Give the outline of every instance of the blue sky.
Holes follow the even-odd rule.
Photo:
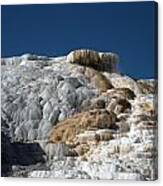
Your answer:
[[[73,49],[86,48],[103,51],[110,51],[118,53],[120,57],[120,71],[136,78],[150,78],[155,76],[154,69],[157,60],[156,21],[156,5],[152,0],[151,2],[111,3],[77,4],[58,4],[36,5],[8,5],[2,6],[2,22],[1,20],[2,28],[2,57],[8,56],[19,55],[26,53],[33,53],[41,55],[57,56],[66,54]]]

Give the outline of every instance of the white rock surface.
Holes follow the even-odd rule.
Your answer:
[[[20,56],[2,59],[1,82],[1,110],[2,132],[2,176],[54,178],[98,179],[137,180],[153,180],[157,179],[157,112],[155,106],[155,84],[154,80],[136,80],[126,75],[122,75],[118,73],[117,64],[119,60],[117,54],[109,53],[104,53],[88,50],[81,50],[77,51],[73,51],[66,56],[54,57],[39,56],[31,54],[27,54]],[[103,130],[103,123],[100,129],[80,130],[76,137],[76,144],[67,145],[63,143],[53,144],[49,140],[53,127],[59,125],[61,120],[62,121],[91,108],[105,109],[115,114],[115,119],[112,126],[108,125]],[[92,79],[88,78],[92,74],[100,73],[106,77],[113,86],[105,92],[101,93],[98,88],[94,86]],[[125,88],[129,88],[131,96],[125,95]],[[77,153],[76,149],[81,150],[82,154]],[[108,62],[108,66],[103,65]]]

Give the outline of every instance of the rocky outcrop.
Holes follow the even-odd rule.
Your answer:
[[[105,110],[101,109],[96,110],[95,108],[95,110],[91,110],[88,112],[81,113],[76,115],[73,117],[67,119],[62,122],[57,124],[53,129],[52,133],[50,137],[50,141],[54,143],[64,142],[65,143],[76,143],[76,136],[79,134],[84,132],[88,130],[105,129],[109,128],[114,127],[116,119],[116,117],[114,113],[110,113]],[[97,134],[97,139],[94,140],[98,140],[98,136]]]
[[[91,50],[82,49],[70,52],[67,56],[55,57],[38,56],[33,54],[29,54],[1,59],[1,127],[2,131],[1,135],[2,139],[2,176],[25,177],[42,177],[65,178],[100,179],[156,180],[157,178],[157,120],[156,97],[157,84],[155,80],[148,80],[144,79],[136,80],[131,77],[118,73],[118,69],[117,64],[119,60],[117,54],[109,53],[103,53]]]
[[[104,93],[111,98],[118,98],[130,100],[133,100],[136,96],[132,90],[128,88],[113,88],[115,89],[107,90],[107,93]]]
[[[121,75],[117,73],[111,73],[113,74],[105,73],[104,71],[104,75],[107,76],[105,77],[109,79],[114,87],[115,88],[127,88],[133,91],[134,93],[134,94],[138,95],[136,94],[140,94],[142,93],[141,89],[137,83],[136,80],[135,80],[132,78],[126,75]]]
[[[117,66],[119,59],[117,54],[113,53],[109,53],[97,52],[93,50],[79,49],[80,50],[76,50],[69,53],[67,57],[67,62],[79,64],[85,66],[93,67],[94,68],[100,71],[117,72]]]
[[[145,80],[141,79],[137,81],[137,83],[140,88],[142,92],[142,93],[147,94],[157,94],[157,84],[155,80],[153,79],[151,79],[147,80],[149,79]]]

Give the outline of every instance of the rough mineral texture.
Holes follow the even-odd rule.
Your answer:
[[[80,49],[81,50],[76,50],[69,53],[67,57],[67,62],[78,64],[95,68],[96,69],[101,71],[116,72],[117,68],[117,64],[119,60],[118,55],[114,53],[109,53],[97,52],[92,50]]]
[[[157,84],[155,80],[151,79],[144,79],[136,80],[129,76],[120,74],[118,70],[118,66],[119,59],[118,55],[110,52],[106,53],[85,49],[81,49],[70,52],[67,56],[53,57],[39,56],[31,54],[1,59],[1,133],[2,143],[1,147],[2,155],[2,176],[19,177],[64,178],[98,179],[153,180],[157,179],[157,105],[156,92]]]
[[[77,134],[83,133],[88,130],[107,129],[115,126],[116,116],[114,113],[109,113],[108,111],[100,109],[95,110],[91,110],[88,112],[81,113],[76,115],[61,122],[57,124],[54,128],[50,137],[50,141],[51,141],[54,143],[62,142],[67,143],[75,143],[76,141],[75,137],[76,137]],[[97,135],[97,139],[98,141],[98,137]]]

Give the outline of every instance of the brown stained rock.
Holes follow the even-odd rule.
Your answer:
[[[97,133],[96,135],[96,131],[86,131],[83,133],[81,133],[77,135],[75,141],[79,144],[86,144],[92,142],[96,142],[100,140],[100,137]]]
[[[128,123],[123,121],[118,122],[116,123],[118,127],[119,131],[119,132],[124,133],[129,132],[130,131],[130,127]]]
[[[144,150],[143,148],[144,152],[150,152],[155,151],[156,153],[157,150],[153,143],[146,143],[148,144],[144,144]]]
[[[67,55],[67,62],[81,65],[91,67],[97,70],[103,71],[116,72],[117,70],[117,64],[119,60],[119,58],[117,54],[113,53],[108,53],[98,52],[93,50],[85,49],[78,49],[80,50],[75,50],[71,52]]]
[[[104,100],[97,98],[90,100],[84,100],[81,106],[81,110],[84,111],[88,111],[94,109],[105,109],[105,107],[106,105]]]
[[[93,86],[98,89],[102,92],[106,92],[109,88],[110,89],[114,88],[112,84],[111,85],[111,81],[104,76],[102,72],[99,71],[92,68],[87,67],[83,67],[83,73],[84,75]]]
[[[80,134],[77,136],[77,140],[78,144],[77,145],[74,149],[75,152],[80,156],[86,155],[86,153],[89,157],[92,153],[92,148],[93,146],[97,146],[98,145],[100,141],[108,141],[113,139],[113,136],[111,131],[106,129],[100,129],[102,130],[92,131],[87,131],[84,133]]]
[[[108,141],[113,139],[113,135],[112,132],[106,129],[98,131],[96,133],[99,137],[99,141]]]
[[[101,92],[105,92],[109,89],[110,89],[114,88],[111,83],[102,73],[98,72],[98,74],[97,72],[93,79],[93,82],[96,88],[97,87]]]
[[[99,142],[100,141],[108,141],[112,139],[113,139],[113,137],[112,130],[106,129],[98,129],[100,130],[92,131],[86,131],[83,133],[81,133],[77,135],[75,140],[77,143],[78,144],[86,144],[95,143],[95,144]]]
[[[80,156],[84,155],[86,153],[90,150],[90,148],[88,144],[81,144],[75,147],[77,148],[74,149],[76,153]]]
[[[143,80],[138,80],[137,83],[141,90],[143,94],[156,94],[157,92],[157,82],[155,81],[150,83],[150,82]]]
[[[142,121],[137,124],[137,128],[142,129],[142,130],[145,129],[145,130],[148,129],[153,129],[153,130],[157,129],[157,122],[155,121]]]
[[[122,105],[122,109],[121,112],[123,112],[127,109],[131,109],[131,104],[125,99],[118,99],[117,102],[118,105]]]
[[[141,106],[143,111],[143,112],[147,113],[151,115],[154,115],[155,110],[154,105],[155,104],[152,105],[146,102],[144,104],[143,102]]]
[[[82,66],[79,68],[77,68],[81,71],[79,72],[85,76],[83,77],[87,77],[86,78],[93,87],[100,90],[100,92],[105,92],[109,89],[115,88],[112,86],[114,85],[112,85],[110,80],[105,77],[105,75],[103,75],[103,73],[99,71],[92,68],[93,67]]]
[[[109,96],[111,98],[121,98],[119,97],[126,99],[130,99],[128,100],[132,99],[132,100],[137,96],[135,94],[131,89],[127,88],[115,88],[107,91],[107,96]]]
[[[112,99],[112,100],[108,106],[107,105],[107,109],[108,111],[112,111],[117,114],[123,113],[127,111],[131,110],[131,105],[126,99],[120,98],[116,98],[118,99]]]
[[[93,102],[91,106],[94,110],[95,108],[98,109],[104,109],[106,105],[105,106],[105,101],[101,99],[97,99],[93,100]]]
[[[80,50],[76,50],[69,53],[67,57],[67,62],[73,63],[77,63],[78,64],[87,66],[92,64],[95,63],[93,64],[98,64],[99,60],[100,62],[100,57],[98,53],[96,51],[90,50],[82,49]]]
[[[115,123],[116,119],[116,115],[103,109],[95,109],[88,112],[86,112],[80,113],[57,124],[53,129],[50,137],[50,141],[54,143],[57,143],[64,142],[68,144],[69,143],[73,143],[76,141],[74,141],[78,133],[79,134],[85,132],[86,130],[90,130],[103,129],[112,127]]]
[[[82,104],[81,103],[81,107],[80,107],[82,111],[88,111],[94,109],[105,109],[106,108],[106,104],[104,100],[103,99],[95,98],[96,99],[88,100],[84,100]]]

